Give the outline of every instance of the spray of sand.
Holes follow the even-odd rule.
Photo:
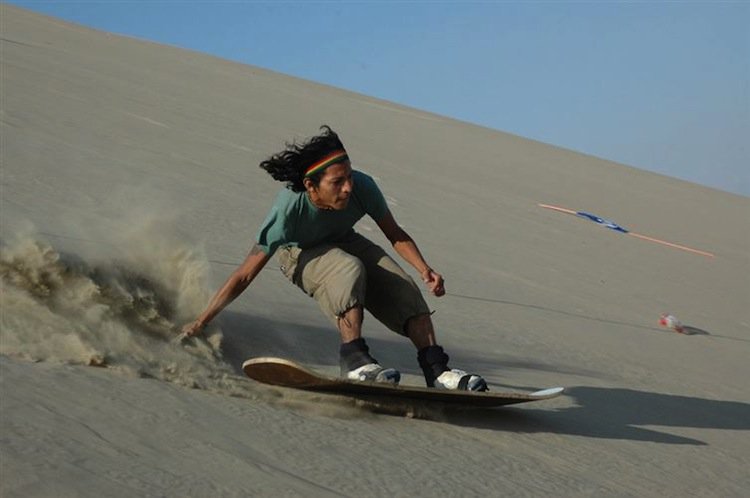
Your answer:
[[[0,278],[2,285],[0,324],[0,353],[36,361],[46,361],[105,366],[133,375],[151,377],[200,388],[233,391],[238,383],[235,372],[221,359],[221,330],[210,330],[206,341],[192,341],[186,344],[174,343],[181,325],[197,315],[208,300],[208,263],[201,250],[171,230],[169,222],[140,217],[137,223],[131,221],[110,232],[116,234],[100,244],[107,256],[83,257],[79,254],[60,252],[30,227],[17,233],[0,246]]]

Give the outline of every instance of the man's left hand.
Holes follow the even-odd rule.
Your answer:
[[[427,286],[431,293],[438,297],[443,296],[445,293],[444,279],[441,275],[430,268],[423,271],[421,276],[423,281]]]

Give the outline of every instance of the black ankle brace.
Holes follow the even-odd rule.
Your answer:
[[[369,353],[369,349],[363,337],[347,343],[340,344],[340,365],[342,373],[345,373],[370,363],[378,363]]]
[[[442,347],[438,345],[432,345],[418,351],[418,362],[423,371],[427,386],[434,387],[434,383],[438,376],[444,372],[451,369],[448,366],[449,357],[444,351]]]

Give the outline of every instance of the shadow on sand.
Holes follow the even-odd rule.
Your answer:
[[[682,329],[682,333],[686,335],[712,335],[707,331],[694,327],[686,325],[684,325]]]
[[[339,340],[337,332],[332,328],[325,328],[298,323],[284,322],[228,311],[221,313],[220,324],[224,337],[222,351],[224,357],[239,374],[243,375],[241,366],[244,361],[252,357],[275,356],[310,364],[333,364],[338,361]]]
[[[529,407],[486,410],[447,410],[443,411],[444,421],[458,425],[497,430],[527,433],[545,432],[597,438],[642,441],[671,444],[706,445],[702,441],[640,426],[737,430],[750,430],[750,404],[740,402],[714,400],[625,389],[581,386],[567,389],[566,394],[574,399],[578,406],[556,410],[547,410]]]

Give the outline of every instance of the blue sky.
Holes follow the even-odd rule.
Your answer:
[[[183,47],[339,87],[710,186],[750,196],[750,73],[750,2],[592,2],[310,1],[9,1],[10,3],[100,29]]]

